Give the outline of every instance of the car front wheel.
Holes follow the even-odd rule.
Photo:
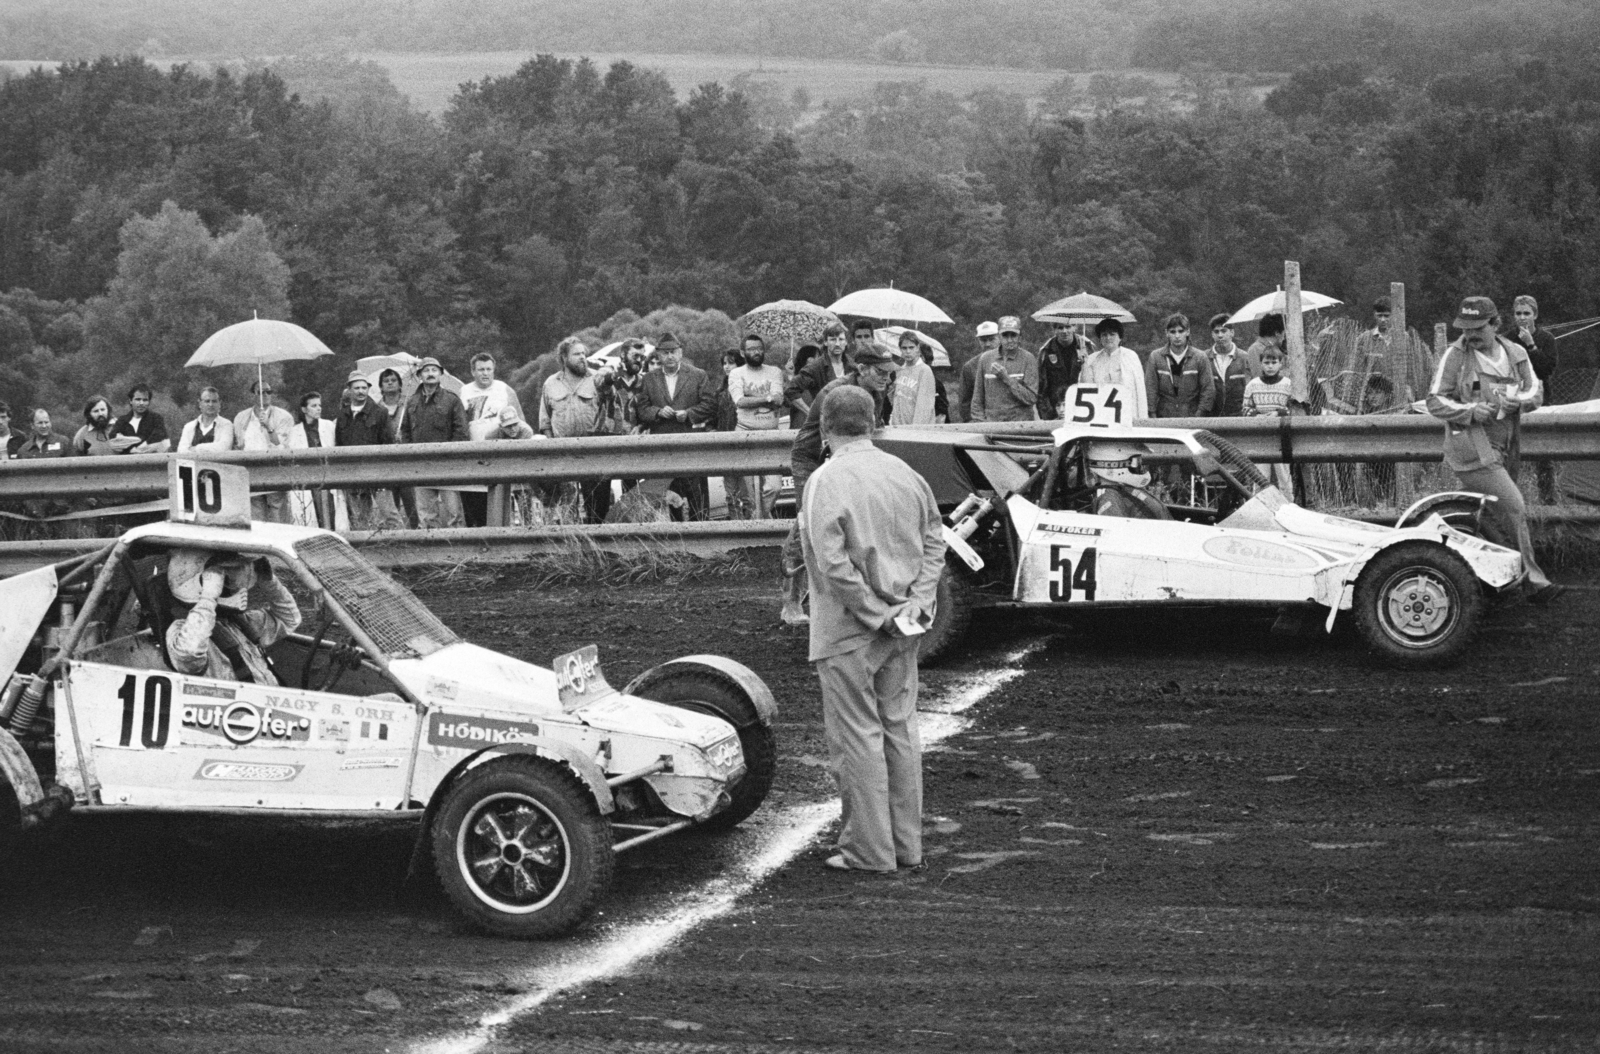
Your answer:
[[[775,735],[771,726],[762,722],[753,704],[741,693],[718,679],[687,670],[651,684],[640,692],[643,698],[721,718],[737,729],[746,766],[746,772],[730,790],[731,801],[728,807],[704,821],[700,826],[713,831],[729,830],[757,811],[767,797],[775,781],[777,756]]]
[[[452,905],[475,927],[493,935],[523,939],[562,936],[591,915],[610,885],[614,867],[610,825],[578,779],[553,762],[525,755],[494,760],[468,772],[450,789],[435,820],[432,835],[436,872]]]
[[[970,626],[973,607],[973,587],[964,572],[947,562],[937,584],[934,620],[931,625],[918,641],[918,665],[934,665],[959,644]]]
[[[1465,561],[1439,544],[1412,541],[1382,551],[1367,564],[1357,582],[1354,598],[1356,625],[1371,651],[1393,664],[1404,666],[1436,666],[1456,661],[1471,642],[1481,615],[1482,599],[1478,581]]]

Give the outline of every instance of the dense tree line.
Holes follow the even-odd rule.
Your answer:
[[[1566,90],[1573,71],[1545,60],[1504,61],[1465,81],[1455,72],[1413,83],[1340,66],[1302,69],[1264,103],[1215,73],[1189,69],[1177,99],[1132,96],[1111,85],[1059,83],[1042,111],[994,90],[959,99],[915,83],[884,83],[864,106],[830,106],[795,127],[794,110],[760,91],[706,84],[680,100],[659,74],[620,62],[610,68],[540,56],[511,75],[465,85],[440,121],[418,114],[364,65],[325,61],[241,72],[162,71],[137,59],[100,58],[0,84],[0,399],[66,406],[142,375],[181,401],[204,381],[178,366],[206,331],[255,311],[300,321],[340,352],[340,362],[289,367],[288,387],[335,387],[352,357],[397,349],[437,355],[458,369],[480,348],[499,352],[511,373],[571,332],[622,333],[640,317],[675,304],[734,317],[764,301],[791,296],[826,303],[855,288],[892,283],[930,296],[965,326],[1086,288],[1123,301],[1142,319],[1133,342],[1152,339],[1162,315],[1177,309],[1201,319],[1276,286],[1285,257],[1301,260],[1307,286],[1361,307],[1395,280],[1408,283],[1412,324],[1445,319],[1461,294],[1537,295],[1548,321],[1600,313],[1600,115]],[[286,75],[339,98],[309,102],[288,89]],[[943,332],[965,353],[966,330]],[[721,349],[693,347],[708,363]]]
[[[1232,71],[1294,71],[1316,64],[1352,61],[1431,77],[1479,54],[1560,53],[1571,59],[1593,54],[1600,37],[1600,15],[1589,0],[1522,0],[1513,6],[1473,0],[1356,0],[1338,5],[1319,0],[793,0],[443,0],[281,0],[267,7],[253,0],[143,0],[138,4],[85,0],[7,0],[0,8],[0,58],[65,60],[126,53],[189,56],[279,55],[350,50],[713,53],[1074,69],[1140,66],[1174,71],[1195,63]]]

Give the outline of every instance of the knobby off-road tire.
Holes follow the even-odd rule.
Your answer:
[[[1482,597],[1479,582],[1465,561],[1439,543],[1406,542],[1380,552],[1364,567],[1354,592],[1355,625],[1369,648],[1390,665],[1413,667],[1437,666],[1452,663],[1470,646],[1481,617]]]
[[[700,673],[685,671],[653,684],[642,693],[643,698],[721,718],[737,728],[747,771],[730,790],[731,805],[700,824],[701,828],[714,831],[727,831],[750,816],[760,807],[771,790],[776,774],[777,753],[774,729],[760,721],[756,709],[742,693],[716,678]]]
[[[4,777],[0,777],[0,875],[15,870],[22,832],[20,809],[18,799],[11,785]]]
[[[935,617],[931,626],[918,640],[918,665],[935,665],[965,637],[971,622],[973,607],[973,587],[965,573],[947,562],[937,585]]]
[[[469,772],[450,789],[434,822],[432,837],[435,871],[450,902],[474,927],[493,935],[523,939],[560,936],[577,926],[593,912],[611,885],[614,868],[611,827],[582,783],[560,765],[542,758],[513,756],[491,761]]]

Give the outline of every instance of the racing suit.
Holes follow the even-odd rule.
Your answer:
[[[250,592],[251,605],[244,611],[223,610],[219,616],[217,598],[203,595],[184,617],[173,621],[166,630],[166,650],[175,672],[273,685],[279,684],[262,651],[301,625],[301,613],[291,593],[276,577],[260,579]]]

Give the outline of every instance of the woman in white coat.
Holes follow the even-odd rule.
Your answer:
[[[1105,318],[1095,327],[1095,334],[1100,348],[1086,357],[1080,369],[1079,384],[1122,385],[1127,389],[1132,405],[1134,422],[1147,417],[1146,384],[1144,367],[1137,353],[1121,345],[1122,325],[1116,318]]]
[[[289,436],[288,448],[292,450],[330,448],[335,445],[335,421],[322,419],[322,400],[320,393],[313,391],[301,396],[296,422]],[[299,490],[289,492],[289,506],[293,523],[303,526],[316,526],[328,529],[338,529],[334,492],[319,490]]]

